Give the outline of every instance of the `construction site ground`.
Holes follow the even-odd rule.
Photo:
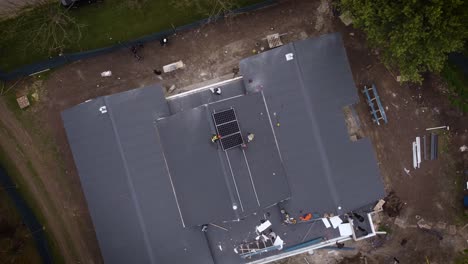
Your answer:
[[[461,153],[459,148],[468,142],[468,118],[450,105],[445,84],[438,76],[427,74],[422,85],[403,85],[396,81],[398,73],[389,71],[380,61],[378,51],[369,47],[362,32],[344,24],[332,14],[330,1],[317,1],[282,1],[275,6],[229,18],[169,37],[169,44],[162,48],[158,42],[146,44],[139,52],[141,60],[135,59],[131,51],[126,49],[70,64],[49,72],[7,83],[3,91],[9,90],[0,100],[0,147],[5,150],[21,174],[21,179],[28,187],[29,196],[43,216],[45,223],[66,263],[102,263],[97,242],[60,116],[62,110],[93,98],[144,86],[159,82],[168,90],[172,87],[171,94],[194,88],[194,84],[231,77],[240,60],[268,47],[265,39],[268,34],[280,33],[284,43],[332,32],[341,32],[360,99],[356,107],[363,135],[371,138],[387,193],[391,194],[384,211],[380,214],[379,229],[388,233],[362,242],[346,242],[346,250],[323,249],[276,262],[279,263],[394,263],[397,259],[401,263],[451,263],[461,251],[467,248],[468,231],[466,214],[463,208],[462,198],[465,182],[463,171],[467,169],[467,152]],[[415,137],[427,135],[426,127],[449,125],[451,130],[439,130],[439,155],[437,160],[423,160],[421,168],[414,170],[412,163],[412,143]],[[362,86],[376,83],[389,123],[378,126],[372,122],[368,106],[361,92]],[[152,70],[162,70],[162,66],[182,59],[186,67],[158,77]],[[15,97],[29,94],[31,105],[23,111],[17,107]],[[100,77],[103,71],[112,71],[111,77]]]

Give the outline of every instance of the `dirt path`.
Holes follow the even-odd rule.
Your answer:
[[[3,98],[0,98],[0,113],[2,113],[0,121],[0,138],[9,140],[1,140],[0,145],[1,149],[8,153],[10,158],[18,170],[21,174],[20,186],[25,185],[29,196],[34,197],[35,203],[33,207],[37,206],[45,219],[46,223],[46,229],[55,239],[60,252],[63,256],[66,263],[94,263],[95,257],[90,255],[92,251],[88,247],[89,239],[85,240],[80,231],[73,222],[77,221],[73,208],[68,208],[64,193],[55,176],[59,177],[63,175],[54,175],[58,170],[54,168],[57,164],[51,164],[51,160],[47,158],[48,155],[40,151],[30,134],[18,121],[16,117],[7,106]]]

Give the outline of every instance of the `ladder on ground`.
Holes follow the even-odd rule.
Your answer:
[[[388,123],[385,111],[380,100],[380,98],[377,92],[376,87],[373,83],[371,88],[366,87],[368,86],[364,86],[364,88],[362,91],[365,95],[367,99],[367,102],[371,109],[371,113],[373,117],[372,120],[378,125],[380,125],[382,120],[386,125],[387,121]]]

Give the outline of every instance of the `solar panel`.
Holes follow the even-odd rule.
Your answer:
[[[219,112],[213,114],[213,118],[216,126],[217,134],[221,136],[221,143],[223,150],[227,150],[240,145],[243,144],[243,140],[239,126],[234,109],[230,109]]]
[[[235,133],[240,132],[239,126],[237,121],[233,121],[220,125],[217,127],[219,135],[221,135],[221,137],[227,136]]]
[[[213,114],[215,122],[215,123],[217,126],[222,124],[225,123],[236,120],[236,118],[235,113],[233,109],[229,109],[224,111],[216,113]]]
[[[244,142],[240,133],[237,133],[226,137],[222,137],[221,139],[221,143],[224,150],[227,150],[234,147],[241,145]]]

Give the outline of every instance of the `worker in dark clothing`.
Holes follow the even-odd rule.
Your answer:
[[[222,95],[220,94],[222,93],[220,88],[218,87],[214,88],[212,88],[209,90],[213,93],[212,94],[218,95]]]
[[[168,40],[167,37],[162,37],[164,38],[160,39],[160,45],[162,46],[166,46],[168,44]]]
[[[221,136],[217,134],[214,134],[213,136],[212,134],[211,141],[214,143],[221,139]]]

